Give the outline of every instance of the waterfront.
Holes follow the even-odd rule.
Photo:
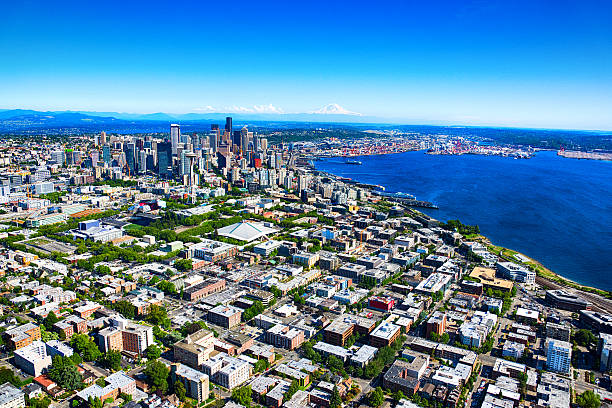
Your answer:
[[[560,275],[584,284],[608,290],[612,290],[612,276],[609,272],[612,261],[612,235],[609,231],[612,220],[612,162],[563,159],[551,151],[540,152],[528,161],[501,157],[469,155],[458,156],[428,155],[421,151],[387,155],[354,157],[363,163],[359,166],[344,164],[343,159],[334,158],[315,162],[317,169],[366,183],[383,185],[390,192],[399,191],[415,195],[417,199],[431,201],[439,206],[439,210],[423,209],[425,213],[441,220],[458,219],[467,224],[479,224],[482,233],[496,244],[517,250],[533,258]]]

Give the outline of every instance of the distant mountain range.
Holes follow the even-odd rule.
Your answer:
[[[347,123],[380,123],[384,121],[379,118],[363,115],[349,111],[336,104],[330,104],[316,111],[308,113],[227,113],[217,112],[174,114],[160,112],[156,113],[142,114],[114,112],[79,111],[42,111],[18,109],[8,110],[0,110],[0,125],[4,128],[74,126],[100,124],[126,124],[140,122],[173,122],[224,121],[226,116],[231,116],[235,121],[298,122]]]

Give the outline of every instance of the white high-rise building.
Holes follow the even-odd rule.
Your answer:
[[[548,370],[567,374],[570,372],[571,364],[571,358],[572,348],[569,342],[553,339],[548,339],[547,363],[546,364]]]
[[[180,139],[180,125],[176,124],[171,124],[170,140],[171,142],[172,150],[172,154],[175,155],[177,154],[177,150]]]

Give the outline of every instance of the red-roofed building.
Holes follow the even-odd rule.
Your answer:
[[[383,297],[375,296],[368,299],[368,307],[374,309],[387,312],[394,308],[395,304],[395,299],[388,297]]]

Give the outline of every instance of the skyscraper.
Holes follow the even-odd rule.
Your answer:
[[[172,178],[172,146],[170,142],[161,142],[157,144],[158,174],[160,178]]]
[[[180,140],[180,125],[176,124],[171,124],[170,141],[171,139],[172,154],[175,155],[177,154],[177,150],[178,144]]]
[[[131,142],[124,145],[124,150],[126,158],[126,163],[129,169],[129,174],[133,176],[135,174],[136,170],[136,147],[135,143]]]
[[[100,137],[100,144],[105,145],[107,141],[106,136],[106,132],[104,131],[102,131]]]
[[[112,159],[111,154],[110,146],[108,144],[104,144],[102,150],[102,154],[103,162],[110,165]]]
[[[209,135],[209,145],[211,149],[213,154],[217,152],[218,140],[218,130],[212,130]]]
[[[226,117],[225,131],[231,135],[232,131],[232,118],[230,117]]]

